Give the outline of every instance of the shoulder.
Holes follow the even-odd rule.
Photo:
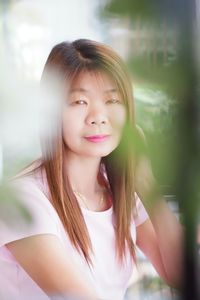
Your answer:
[[[1,227],[0,234],[0,246],[12,241],[35,235],[44,234],[53,234],[60,238],[60,220],[56,211],[43,191],[44,186],[40,178],[30,175],[26,175],[10,180],[6,188],[6,191],[0,204],[0,223]]]
[[[13,189],[17,191],[33,193],[35,192],[37,194],[49,196],[48,187],[45,170],[42,168],[38,168],[32,171],[30,167],[29,167],[14,177],[9,181],[9,186],[13,188]]]
[[[33,218],[37,219],[40,216],[47,217],[49,216],[57,221],[58,217],[57,213],[56,213],[55,209],[50,201],[49,192],[48,186],[44,170],[37,170],[37,172],[27,174],[13,178],[9,183],[9,186],[16,202],[29,212],[30,212]]]
[[[27,185],[34,186],[34,185],[42,190],[45,188],[47,189],[47,186],[46,173],[43,166],[42,167],[42,163],[41,159],[37,159],[39,160],[33,161],[30,165],[26,166],[22,171],[21,170],[18,174],[11,178],[10,182],[13,186],[23,188],[21,187],[26,187]]]

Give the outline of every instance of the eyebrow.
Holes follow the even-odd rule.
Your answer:
[[[75,88],[70,90],[70,94],[77,92],[80,92],[89,93],[89,90],[82,88]],[[115,93],[119,92],[119,90],[115,88],[111,88],[111,89],[104,90],[105,95],[106,94],[109,93]]]

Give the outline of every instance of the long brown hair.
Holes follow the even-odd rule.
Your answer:
[[[135,154],[132,145],[131,137],[136,129],[134,113],[132,85],[131,80],[123,60],[108,46],[98,42],[84,39],[80,39],[72,42],[63,42],[55,46],[50,53],[45,65],[41,80],[41,85],[43,89],[50,89],[50,94],[55,92],[54,88],[57,87],[61,97],[64,86],[69,85],[72,81],[80,72],[89,71],[102,71],[108,74],[115,80],[125,104],[127,113],[127,119],[121,141],[117,148],[107,156],[102,158],[102,163],[105,167],[113,200],[114,225],[116,238],[116,251],[119,261],[122,262],[125,255],[127,245],[133,259],[135,260],[135,248],[131,237],[130,226],[133,216],[135,205],[135,188],[134,184]],[[75,248],[83,255],[88,263],[92,263],[90,256],[90,251],[92,251],[92,247],[88,231],[80,208],[68,180],[63,171],[63,162],[65,147],[62,135],[61,115],[58,108],[54,113],[53,118],[49,118],[48,130],[41,140],[42,155],[40,168],[45,170],[50,193],[50,199],[57,212],[70,239]],[[52,78],[51,74],[55,74]]]

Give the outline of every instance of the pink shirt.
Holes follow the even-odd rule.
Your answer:
[[[122,268],[118,264],[115,257],[114,241],[115,237],[113,225],[113,209],[112,207],[105,211],[99,212],[94,212],[81,208],[90,236],[94,252],[92,258],[94,265],[91,271],[83,258],[72,246],[56,211],[48,199],[48,187],[44,176],[37,175],[37,177],[29,176],[14,180],[14,185],[20,193],[20,203],[30,212],[32,219],[31,224],[25,222],[17,210],[12,208],[6,212],[6,216],[0,214],[0,300],[48,300],[49,298],[19,264],[5,245],[9,242],[30,236],[41,234],[53,234],[59,239],[74,262],[83,273],[85,278],[91,282],[91,284],[95,289],[99,299],[110,300],[122,300],[126,291],[128,282],[132,273],[134,265],[127,250],[126,261]],[[131,225],[131,232],[134,244],[136,240],[136,227],[144,222],[148,217],[147,213],[139,198],[137,196],[136,204],[138,215],[133,221]],[[11,220],[17,220],[14,225],[13,226]]]

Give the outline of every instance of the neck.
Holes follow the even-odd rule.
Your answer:
[[[77,191],[86,195],[89,193],[93,194],[99,191],[100,187],[100,186],[98,182],[98,176],[100,164],[100,158],[93,158],[89,157],[77,156],[73,153],[69,153],[71,154],[67,154],[67,158],[65,158],[64,163],[64,171],[67,175],[69,179],[69,181],[73,189]]]

